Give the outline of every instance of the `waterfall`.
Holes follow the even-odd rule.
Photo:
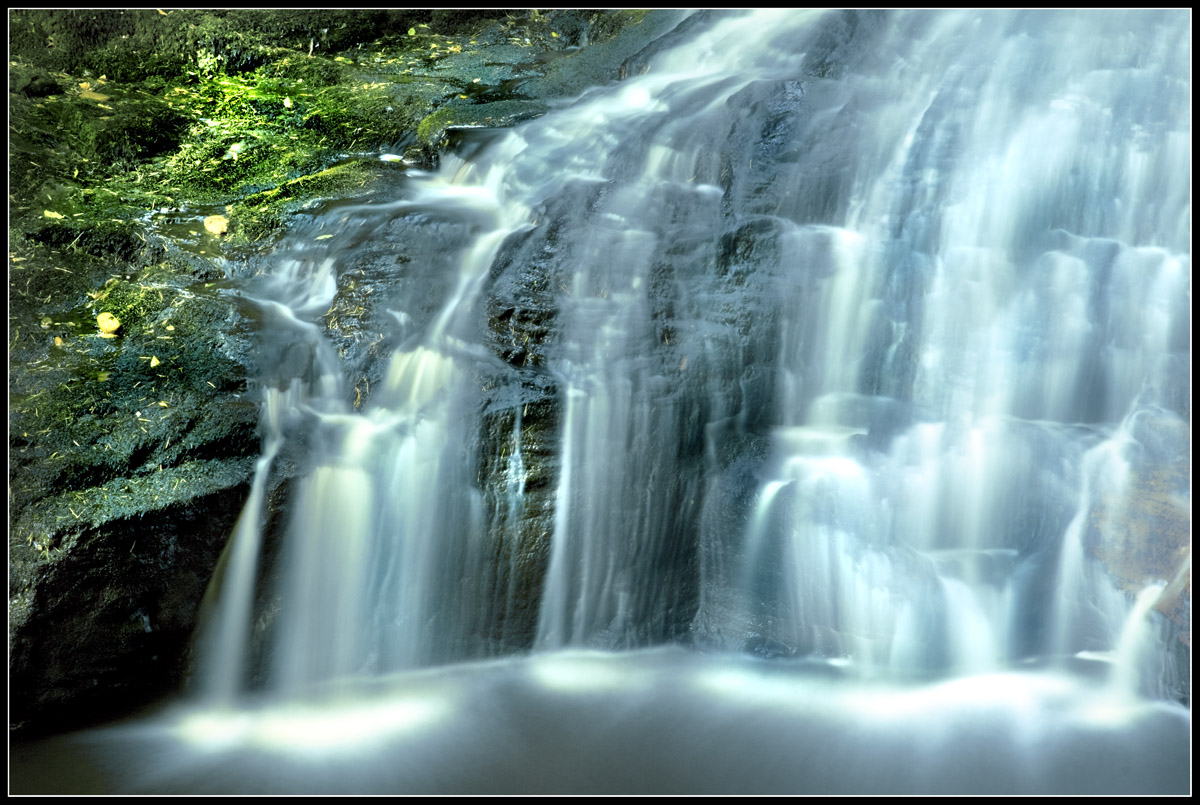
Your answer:
[[[1050,666],[1067,675],[1097,653],[1114,660],[1109,687],[1169,699],[1182,694],[1174,658],[1190,618],[1190,504],[1190,17],[1178,12],[823,12],[698,13],[631,64],[630,74],[510,130],[472,137],[433,174],[410,172],[388,198],[311,210],[243,293],[261,312],[264,452],[246,509],[224,560],[197,676],[210,701],[230,708],[256,690],[306,706],[331,691],[359,697],[363,685],[404,670],[448,712],[460,702],[419,671],[517,654],[529,657],[533,683],[503,665],[489,666],[502,691],[619,690],[651,702],[607,652],[685,644],[727,659],[744,655],[829,669],[864,686],[939,679],[945,702],[981,701],[968,680],[1008,687],[1013,669]],[[355,361],[341,360],[329,335],[336,297],[359,281],[376,295],[361,328],[373,342]],[[985,717],[1013,738],[1012,757],[1062,735],[1013,715],[1023,701],[1017,692]],[[739,670],[706,672],[674,656],[633,662],[677,664],[703,700],[747,688]],[[280,499],[276,549],[263,553],[267,476],[285,466],[292,477]],[[900,719],[934,705],[878,693],[876,716]],[[1037,701],[1088,698],[1054,676]],[[937,754],[945,736],[930,727],[912,751]],[[830,694],[861,719],[849,693]],[[1029,789],[1059,778],[1043,767]],[[880,752],[911,751],[881,738]]]
[[[539,596],[534,648],[627,648],[683,639],[720,648],[850,659],[866,673],[999,668],[1025,657],[1114,647],[1132,600],[1084,544],[1102,506],[1111,520],[1133,480],[1104,457],[1135,441],[1122,422],[1141,413],[1168,424],[1187,420],[1188,233],[1186,32],[1171,14],[949,13],[838,14],[763,12],[717,15],[685,44],[648,57],[642,73],[596,91],[403,185],[400,199],[317,215],[278,258],[281,267],[248,292],[266,308],[269,342],[266,471],[284,438],[279,406],[290,409],[291,439],[305,442],[273,600],[264,679],[280,690],[485,654],[483,618],[515,610],[514,574],[485,567],[499,552],[489,541],[518,542],[525,490],[518,401],[504,505],[487,508],[477,473],[481,411],[528,382],[488,353],[480,308],[496,276],[538,249],[555,308],[539,377],[559,401],[552,532]],[[419,238],[429,255],[387,299],[393,356],[363,410],[347,404],[346,379],[316,325],[369,239],[397,237]],[[224,602],[215,688],[232,692],[246,674],[231,643],[249,644],[260,480],[229,558],[238,580]]]

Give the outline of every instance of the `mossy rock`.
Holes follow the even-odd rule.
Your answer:
[[[64,183],[85,183],[90,179],[103,179],[175,148],[186,130],[188,119],[181,111],[156,98],[112,88],[110,84],[69,79],[69,92],[36,98],[11,94],[10,152],[12,159],[11,183],[17,199],[37,194]]]
[[[230,229],[227,237],[232,245],[270,243],[285,230],[290,214],[301,208],[329,198],[351,198],[369,193],[379,176],[391,171],[386,165],[378,161],[359,159],[346,162],[316,173],[302,176],[248,196],[230,207]]]
[[[235,305],[202,283],[195,284],[192,263],[178,256],[127,274],[112,276],[75,297],[34,323],[22,312],[9,348],[15,360],[10,376],[11,505],[14,515],[56,490],[97,484],[143,468],[153,456],[155,467],[186,460],[186,447],[247,455],[256,451],[254,404],[228,395],[244,390],[249,347]],[[227,421],[214,429],[198,426],[206,411],[221,408]],[[107,334],[97,325],[100,315],[120,322]],[[227,436],[225,426],[241,430],[235,442],[218,447]],[[64,276],[52,268],[21,268],[51,277]],[[96,261],[83,255],[70,264],[77,268]],[[46,259],[35,255],[29,263]]]
[[[427,146],[434,146],[442,141],[447,130],[454,128],[487,128],[508,127],[520,122],[540,116],[549,108],[544,102],[530,100],[510,100],[479,104],[458,104],[444,106],[422,120],[417,130],[419,142]]]
[[[17,95],[22,95],[27,98],[34,99],[57,94],[63,92],[65,88],[61,82],[46,70],[20,61],[11,61],[10,66],[10,94]]]

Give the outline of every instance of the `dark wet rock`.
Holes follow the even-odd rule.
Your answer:
[[[188,462],[145,483],[121,481],[55,500],[52,505],[70,520],[72,509],[91,519],[74,529],[49,560],[41,557],[34,546],[10,540],[10,727],[27,727],[31,732],[56,731],[127,713],[175,689],[184,672],[185,650],[195,625],[196,608],[244,494],[245,463]],[[108,498],[149,496],[155,489],[166,506],[152,510],[135,504],[123,512],[100,511]],[[176,482],[188,490],[182,495]]]
[[[246,343],[238,331],[246,326],[231,300],[195,279],[192,263],[161,243],[142,248],[113,276],[110,267],[125,258],[111,253],[61,252],[33,242],[17,246],[22,259],[14,272],[14,327],[10,341],[10,633],[12,722],[47,729],[63,728],[143,704],[180,681],[182,650],[194,625],[198,598],[240,506],[258,447],[256,405],[245,397]],[[63,283],[51,305],[30,296],[58,276],[81,283]],[[101,314],[121,323],[108,338],[96,324]],[[85,281],[107,271],[107,282]]]
[[[496,559],[485,568],[486,576],[482,582],[490,592],[481,599],[489,602],[494,610],[481,615],[487,633],[480,636],[499,653],[521,650],[533,647],[554,524],[553,505],[559,468],[558,447],[558,407],[554,399],[535,399],[486,415],[483,422],[480,480],[491,526],[488,536]]]
[[[661,9],[657,10],[628,10],[597,18],[592,23],[588,47],[571,52],[568,57],[553,60],[542,73],[518,84],[514,89],[530,97],[573,97],[592,87],[624,77],[627,63],[632,60],[685,20],[687,12]],[[577,30],[579,22],[575,15],[569,15],[566,24]]]

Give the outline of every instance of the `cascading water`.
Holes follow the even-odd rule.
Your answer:
[[[446,159],[439,174],[409,178],[394,201],[318,211],[276,258],[281,269],[247,291],[263,309],[265,456],[224,565],[198,675],[207,707],[174,733],[208,748],[178,777],[197,790],[237,790],[205,778],[215,768],[267,790],[525,791],[1102,792],[1187,789],[1189,715],[1170,699],[1183,695],[1169,617],[1190,616],[1190,17],[1176,12],[773,12],[694,15],[630,77]],[[393,350],[367,396],[315,324],[354,270],[378,284],[380,343]],[[266,476],[285,453],[296,468],[277,566],[264,572],[258,552]],[[281,745],[325,753],[317,770],[273,763]],[[1116,665],[1105,686],[1079,675],[1080,659],[1102,654]],[[577,649],[644,649],[670,643],[696,645],[708,658],[671,650],[594,654]],[[251,691],[302,710],[261,710]],[[532,657],[447,666],[532,648]],[[538,505],[549,513],[543,535],[527,524]],[[164,791],[178,781],[155,777],[132,788]]]

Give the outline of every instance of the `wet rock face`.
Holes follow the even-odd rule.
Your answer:
[[[1124,496],[1102,496],[1090,514],[1085,544],[1090,555],[1101,561],[1115,583],[1132,596],[1155,582],[1166,585],[1152,616],[1168,635],[1170,693],[1182,702],[1190,702],[1191,630],[1191,581],[1190,577],[1191,525],[1189,491],[1191,487],[1191,427],[1169,411],[1139,416],[1132,424],[1130,435],[1137,444],[1129,451],[1131,478]]]
[[[22,259],[13,273],[16,316],[10,352],[10,627],[12,724],[53,731],[142,705],[180,682],[184,652],[207,578],[239,510],[258,445],[256,405],[245,395],[247,344],[237,333],[248,325],[232,303],[196,277],[199,268],[161,244],[144,247],[123,269],[86,293],[51,298],[36,326],[27,324],[31,288],[45,285],[47,276],[96,276],[122,258],[31,247],[28,243],[16,244]]]
[[[507,126],[545,111],[545,102],[618,77],[622,62],[660,34],[679,14],[622,12],[243,12],[21,11],[13,19],[10,83],[13,212],[10,275],[10,631],[12,726],[32,732],[61,730],[128,711],[182,685],[201,597],[239,512],[259,448],[257,379],[269,357],[253,339],[262,313],[229,291],[261,269],[273,244],[319,201],[383,196],[411,165],[431,166],[464,128]],[[493,404],[481,438],[490,445],[480,471],[501,560],[492,582],[510,591],[506,611],[485,614],[498,647],[530,644],[552,519],[557,406],[541,349],[554,325],[549,281],[534,265],[499,283],[485,313],[497,355],[517,373],[516,394]],[[436,243],[427,254],[410,245],[403,219],[352,235],[324,327],[350,377],[357,408],[380,386],[392,348],[434,311],[419,303],[439,296],[413,279],[406,263],[441,259]],[[279,523],[293,463],[279,461],[267,519]],[[528,463],[520,473],[527,499],[519,511],[509,506],[513,450]],[[418,301],[405,324],[378,302],[399,295]],[[393,162],[344,154],[390,152]]]
[[[19,589],[10,598],[10,725],[31,732],[56,731],[122,715],[176,689],[186,671],[186,657],[199,603],[208,582],[207,569],[213,567],[245,495],[244,484],[234,485],[171,507],[86,528],[73,535],[71,548],[50,561],[31,556],[23,543],[11,546],[11,583]],[[185,469],[196,473],[208,468],[192,466]]]
[[[480,476],[495,561],[486,569],[488,576],[483,582],[491,593],[484,598],[492,603],[493,611],[481,614],[485,632],[480,637],[498,653],[531,648],[535,640],[540,603],[554,525],[553,505],[558,471],[559,412],[556,402],[549,398],[527,403],[485,417],[483,425]]]

